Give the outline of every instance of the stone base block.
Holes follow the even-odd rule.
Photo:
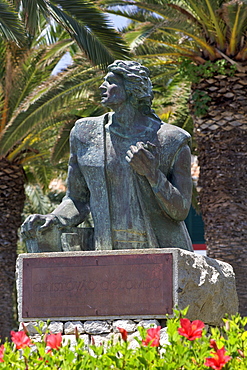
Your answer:
[[[235,314],[238,309],[238,303],[233,270],[229,264],[184,250],[183,249],[160,249],[72,252],[28,254],[19,255],[17,262],[17,284],[19,320],[24,321],[45,320],[49,319],[57,321],[131,319],[139,320],[146,319],[161,319],[172,315],[172,308],[183,309],[189,305],[187,317],[192,320],[199,319],[210,325],[219,325],[225,314]]]

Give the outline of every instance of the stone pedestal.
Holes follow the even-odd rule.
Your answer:
[[[172,315],[172,308],[183,309],[189,305],[187,317],[192,320],[199,319],[210,325],[219,325],[223,316],[227,313],[231,315],[237,313],[238,305],[233,269],[229,264],[190,252],[176,248],[172,249],[151,249],[139,250],[70,252],[22,254],[17,259],[17,284],[19,321],[56,320],[61,321],[90,320],[143,319],[161,319]]]

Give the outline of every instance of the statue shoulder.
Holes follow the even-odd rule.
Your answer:
[[[84,136],[86,137],[95,133],[96,131],[101,130],[105,122],[108,118],[109,113],[105,113],[105,114],[95,117],[91,117],[81,118],[76,121],[74,126],[71,131],[71,137],[76,137],[80,139],[81,140]]]
[[[168,124],[164,122],[163,121],[158,132],[158,134],[159,140],[161,145],[167,145],[165,144],[172,145],[176,145],[180,146],[181,145],[186,145],[186,144],[190,146],[191,142],[191,136],[188,132],[181,128],[174,125]]]

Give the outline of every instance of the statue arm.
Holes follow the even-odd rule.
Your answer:
[[[169,217],[177,221],[182,221],[187,217],[191,203],[192,186],[191,171],[191,154],[188,145],[181,147],[176,155],[169,178],[169,179],[157,168],[153,171],[147,174],[145,174],[161,207]]]
[[[28,216],[22,225],[21,232],[23,238],[28,239],[36,237],[36,231],[44,232],[56,225],[57,228],[62,228],[68,226],[76,226],[82,222],[83,222],[89,211],[89,191],[84,178],[80,170],[77,162],[76,149],[74,145],[75,139],[72,129],[71,140],[71,152],[68,170],[67,184],[68,188],[66,195],[60,204],[52,213],[45,215],[36,214]]]
[[[185,145],[179,148],[175,155],[169,175],[169,178],[161,171],[162,167],[162,163],[160,163],[160,156],[157,147],[149,142],[146,146],[142,142],[138,142],[135,147],[133,144],[127,152],[126,160],[138,174],[146,177],[162,210],[171,218],[176,221],[181,221],[186,218],[190,208],[192,190],[191,167],[191,156],[189,146]]]

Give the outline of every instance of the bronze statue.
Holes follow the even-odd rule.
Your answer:
[[[103,104],[113,110],[99,117],[82,118],[76,122],[70,136],[70,156],[67,181],[67,193],[61,204],[49,215],[30,215],[22,226],[22,234],[27,238],[35,238],[38,230],[39,235],[43,235],[54,226],[58,229],[68,231],[71,226],[74,232],[76,226],[83,222],[91,210],[94,223],[94,249],[131,249],[176,247],[193,251],[191,241],[184,223],[190,207],[191,201],[192,182],[191,178],[190,135],[180,128],[162,122],[151,109],[153,94],[148,69],[137,62],[118,60],[108,66],[108,72],[100,88]]]

